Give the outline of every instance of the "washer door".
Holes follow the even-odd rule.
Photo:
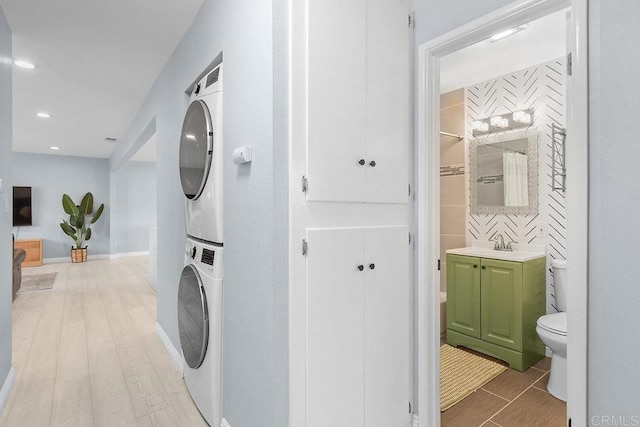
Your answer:
[[[180,339],[182,350],[185,360],[190,368],[197,369],[202,363],[206,355],[209,332],[209,324],[207,300],[200,276],[196,270],[192,265],[186,265],[182,272],[179,285],[178,300],[178,314]]]
[[[195,100],[189,105],[183,124],[180,143],[179,163],[181,183],[185,196],[189,199],[197,199],[203,191],[212,164],[213,142],[213,132],[211,118],[209,110],[205,103],[200,100]]]

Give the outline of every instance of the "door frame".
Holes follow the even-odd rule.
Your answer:
[[[571,97],[568,104],[566,157],[570,174],[567,178],[567,200],[568,250],[572,264],[568,272],[569,289],[568,344],[568,394],[567,417],[576,425],[587,425],[587,272],[588,238],[587,234],[588,204],[588,137],[587,0],[519,0],[420,45],[418,49],[419,62],[418,77],[418,123],[416,187],[417,222],[417,237],[416,241],[418,298],[418,402],[420,426],[440,426],[440,370],[440,291],[440,273],[436,266],[440,255],[439,229],[440,225],[439,150],[440,110],[440,57],[486,39],[502,29],[519,25],[570,6],[572,10],[569,32],[571,36],[573,71],[566,84]]]

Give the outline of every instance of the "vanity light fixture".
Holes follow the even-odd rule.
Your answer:
[[[490,122],[491,126],[497,127],[500,128],[505,128],[509,126],[509,120],[501,116],[494,116],[490,118]]]
[[[14,63],[16,66],[27,69],[33,69],[35,68],[35,64],[25,60],[15,60]]]
[[[528,113],[524,111],[515,111],[512,116],[513,120],[520,123],[527,124],[531,123],[532,119],[531,118],[531,114]]]
[[[510,28],[508,29],[495,34],[488,39],[489,42],[492,43],[510,36],[528,28],[528,24],[524,24],[517,27]]]
[[[42,118],[47,118],[47,119],[51,117],[52,116],[48,113],[44,112],[40,112],[36,113],[36,116]]]
[[[59,147],[55,146],[50,146],[50,149],[56,151],[60,149]]]
[[[471,126],[472,130],[476,130],[482,132],[487,132],[489,129],[489,123],[485,121],[479,120],[471,122]]]

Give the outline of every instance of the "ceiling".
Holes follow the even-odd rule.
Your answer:
[[[121,138],[126,132],[161,70],[195,17],[204,0],[177,0],[167,1],[145,0],[0,0],[0,5],[13,32],[13,60],[24,59],[35,64],[37,68],[29,70],[14,66],[13,83],[13,151],[105,158],[109,158],[118,142],[107,142],[105,138]],[[39,118],[35,114],[41,111],[49,113],[52,118]],[[59,146],[59,151],[51,151],[50,146]]]
[[[569,9],[565,9],[530,22],[528,28],[513,35],[492,43],[485,41],[480,42],[441,58],[441,94],[457,89],[469,86],[515,71],[523,69],[564,56],[566,52],[566,15]]]

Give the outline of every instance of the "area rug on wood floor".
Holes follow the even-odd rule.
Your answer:
[[[440,367],[441,411],[445,411],[480,388],[498,375],[506,370],[507,368],[497,363],[456,348],[443,344],[440,349]]]
[[[21,285],[18,293],[23,293],[51,289],[54,283],[57,273],[53,271],[53,273],[38,274],[28,275],[23,275]]]

